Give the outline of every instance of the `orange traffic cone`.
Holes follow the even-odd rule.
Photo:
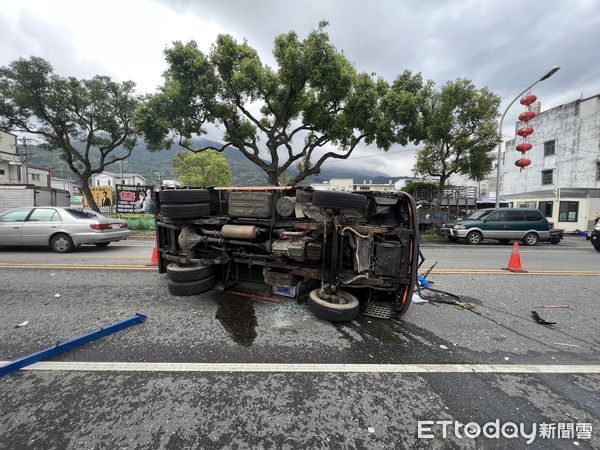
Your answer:
[[[522,268],[520,256],[519,251],[519,247],[518,242],[514,242],[512,251],[511,255],[509,259],[508,266],[502,269],[512,272],[521,273],[528,272]]]
[[[152,253],[151,260],[149,264],[146,265],[150,266],[158,266],[159,262],[158,257],[158,252],[156,240],[155,239],[155,244]]]

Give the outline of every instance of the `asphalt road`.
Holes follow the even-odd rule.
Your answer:
[[[526,438],[456,437],[452,429],[444,440],[440,424],[433,428],[434,439],[418,438],[418,420],[524,424],[526,430],[540,423],[591,423],[592,439],[583,434],[553,439],[538,437],[529,448],[600,448],[600,312],[600,282],[591,272],[600,270],[600,255],[584,240],[573,239],[559,245],[520,249],[525,269],[562,271],[552,275],[480,274],[477,269],[495,270],[507,264],[510,246],[488,245],[474,248],[458,244],[424,243],[425,267],[439,260],[436,269],[457,272],[431,274],[437,288],[453,292],[475,306],[471,311],[439,303],[413,304],[401,321],[385,321],[362,316],[349,324],[334,324],[315,319],[306,307],[289,300],[281,303],[255,302],[227,296],[215,291],[200,297],[177,298],[168,294],[164,277],[147,268],[153,243],[133,240],[103,249],[83,248],[69,255],[57,255],[45,250],[0,249],[0,360],[6,361],[126,318],[137,312],[148,314],[148,321],[55,358],[51,362],[0,378],[0,448],[116,448],[317,447],[378,448],[421,447],[446,448],[526,448]],[[529,311],[540,304],[569,304],[569,309],[538,309],[544,318],[558,322],[550,328],[532,322]],[[113,265],[115,270],[95,267]]]

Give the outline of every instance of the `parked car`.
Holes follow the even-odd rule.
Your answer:
[[[130,233],[125,220],[107,218],[91,210],[66,207],[28,207],[13,209],[0,214],[0,245],[49,245],[54,252],[65,253],[71,251],[74,247],[84,244],[93,244],[99,247],[104,247],[113,242],[128,238]]]
[[[600,222],[597,222],[595,226],[591,233],[590,238],[591,243],[598,252],[600,252]]]
[[[166,273],[168,289],[172,295],[195,295],[212,289],[218,280],[226,289],[239,283],[250,282],[266,284],[272,288],[273,293],[293,297],[306,305],[318,317],[332,321],[346,321],[354,319],[363,310],[370,315],[399,316],[405,313],[410,303],[415,283],[419,256],[419,231],[415,205],[411,196],[405,193],[314,191],[310,188],[260,187],[205,189],[163,189],[157,194],[157,236],[160,273]]]
[[[440,231],[451,241],[457,241],[463,237],[469,245],[476,245],[487,239],[494,239],[505,245],[511,240],[521,240],[524,245],[535,246],[538,242],[550,240],[550,225],[547,219],[540,210],[531,208],[500,208],[496,209],[485,209],[479,210],[462,220],[445,222]],[[553,239],[560,241],[560,230],[555,230]]]

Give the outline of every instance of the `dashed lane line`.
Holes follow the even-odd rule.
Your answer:
[[[184,363],[152,362],[55,362],[48,361],[36,363],[21,370],[36,371],[97,372],[182,372],[195,373],[218,372],[240,372],[251,373],[262,372],[285,373],[444,373],[480,373],[503,374],[600,374],[600,365],[546,365],[542,364],[532,365],[504,364],[315,364],[273,363]]]

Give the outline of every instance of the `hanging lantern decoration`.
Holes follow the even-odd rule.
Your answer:
[[[525,157],[525,153],[531,150],[533,145],[529,140],[534,131],[533,127],[529,126],[529,121],[536,117],[536,113],[532,110],[531,105],[537,100],[537,96],[530,93],[519,100],[521,104],[527,107],[526,111],[522,112],[519,116],[519,120],[525,124],[517,130],[517,135],[522,137],[522,141],[516,146],[516,150],[521,153],[521,157],[515,163],[516,166],[520,168],[520,171],[531,164],[531,160]]]

